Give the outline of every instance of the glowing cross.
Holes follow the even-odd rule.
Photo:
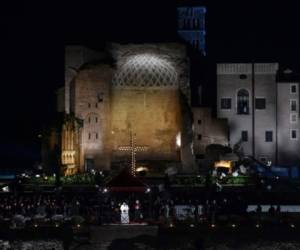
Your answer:
[[[131,151],[131,172],[133,176],[135,176],[136,164],[136,152],[141,151],[145,151],[149,148],[145,146],[136,146],[135,139],[136,141],[135,134],[134,135],[131,128],[130,131],[130,146],[123,146],[119,147],[119,150],[124,151]]]

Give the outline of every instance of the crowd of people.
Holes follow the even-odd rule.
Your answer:
[[[34,193],[28,194],[21,193],[17,195],[13,194],[0,194],[0,220],[11,220],[17,216],[21,216],[30,221],[38,218],[51,220],[57,218],[65,219],[80,215],[87,223],[98,224],[120,223],[120,219],[122,211],[122,204],[128,206],[128,221],[139,223],[146,221],[158,221],[162,218],[169,219],[180,219],[180,214],[179,207],[185,206],[186,212],[185,216],[195,219],[196,222],[201,218],[205,218],[213,223],[219,215],[228,215],[232,214],[245,215],[247,212],[247,203],[241,195],[232,196],[228,195],[220,194],[202,199],[195,198],[188,195],[172,194],[166,191],[161,192],[153,190],[150,194],[125,194],[127,195],[103,193],[99,192],[83,194],[71,193],[37,194]],[[279,210],[271,206],[269,213],[272,214]],[[257,213],[260,213],[258,205]]]

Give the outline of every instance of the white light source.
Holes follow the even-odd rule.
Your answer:
[[[4,186],[3,188],[2,186],[2,191],[5,192],[9,192],[9,186]]]
[[[106,189],[105,187],[103,190],[103,193],[107,193],[108,191],[107,187]]]
[[[148,187],[146,190],[146,193],[150,193],[151,191],[150,187],[149,189]]]
[[[178,134],[176,136],[176,143],[177,147],[181,147],[181,134],[179,131]]]
[[[35,175],[36,178],[40,178],[40,175],[38,174]]]
[[[237,177],[239,175],[237,171],[233,172],[232,175],[233,177]]]

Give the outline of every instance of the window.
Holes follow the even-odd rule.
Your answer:
[[[91,119],[92,118],[88,117],[88,123],[91,123]]]
[[[246,142],[247,140],[248,142],[248,131],[242,131],[241,133],[241,137],[242,141]]]
[[[292,112],[296,112],[297,110],[297,100],[290,100],[290,109]]]
[[[272,142],[273,140],[273,131],[266,131],[265,134],[265,141],[268,142]]]
[[[292,140],[297,140],[297,130],[296,129],[292,129],[291,132],[291,134],[290,135]]]
[[[227,110],[225,109],[230,110],[231,108],[231,98],[221,98],[221,109],[224,109]]]
[[[200,134],[199,133],[197,137],[199,141],[200,140],[202,139],[202,135]]]
[[[95,107],[98,108],[98,103],[95,103]]]
[[[266,99],[264,98],[256,98],[255,101],[255,105],[256,109],[261,110],[266,109]]]
[[[244,130],[243,132],[242,130],[242,136],[241,134],[242,140],[243,141],[248,141],[248,131]]]
[[[97,132],[95,136],[96,138],[97,140],[98,138],[98,134]]]
[[[290,93],[294,94],[297,93],[297,84],[291,84],[290,87]]]
[[[91,139],[91,133],[88,134],[88,139]]]
[[[293,123],[297,123],[298,122],[298,118],[297,114],[293,114],[295,113],[291,114],[290,115],[290,122]]]
[[[90,102],[89,104],[88,102],[88,108],[92,107],[91,106]]]
[[[201,125],[202,121],[200,120],[198,120],[198,124]]]
[[[95,117],[95,121],[97,124],[98,120],[98,117]]]
[[[237,113],[240,114],[249,114],[249,93],[246,89],[242,89],[238,91],[237,96]]]
[[[99,102],[103,102],[103,93],[98,93],[97,97],[98,101]]]
[[[238,77],[241,79],[247,79],[247,75],[246,74],[242,74]]]

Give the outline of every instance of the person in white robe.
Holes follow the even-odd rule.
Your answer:
[[[128,224],[129,222],[129,207],[124,201],[120,208],[121,212],[121,224]]]

